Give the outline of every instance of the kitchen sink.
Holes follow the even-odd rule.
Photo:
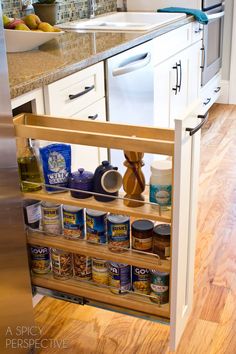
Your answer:
[[[93,19],[87,20],[83,20],[68,22],[57,26],[64,29],[73,30],[83,30],[120,31],[150,31],[156,28],[158,28],[176,21],[186,17],[186,14],[174,13],[156,13],[124,12],[114,13],[114,14],[99,16]]]

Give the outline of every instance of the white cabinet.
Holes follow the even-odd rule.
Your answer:
[[[46,109],[46,114],[57,116],[71,117],[77,119],[85,119],[102,121],[106,121],[105,91],[104,86],[104,63],[102,62],[96,64],[46,86],[44,90]],[[80,166],[87,170],[94,171],[101,161],[107,159],[107,149],[94,147],[87,147],[79,145],[71,145],[72,149],[72,171],[76,171]]]
[[[193,34],[193,24],[181,27],[181,31],[178,29],[172,33],[168,33],[166,38],[167,42],[164,47],[164,53],[161,54],[161,58],[165,58],[169,49],[173,53],[172,43],[176,51],[176,41],[181,50],[170,58],[160,62],[160,59],[156,60],[157,65],[154,66],[154,120],[156,126],[167,127],[174,127],[174,120],[184,114],[193,103],[198,99],[200,87],[201,39],[198,32]],[[155,41],[156,54],[159,47],[158,38]],[[161,43],[164,44],[165,34],[161,39]],[[180,37],[176,37],[177,30]]]
[[[31,111],[32,113],[43,114],[45,113],[44,104],[43,92],[42,88],[38,88],[15,98],[11,100],[11,104],[12,110],[19,108],[19,110],[22,105],[22,112],[26,112],[26,109]]]

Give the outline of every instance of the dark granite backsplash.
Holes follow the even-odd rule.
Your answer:
[[[78,19],[79,18],[86,18],[88,11],[88,0],[56,0],[59,4],[59,10],[57,19],[57,23],[60,23]],[[20,6],[21,0],[2,0],[3,13],[11,17],[20,17],[23,15]],[[96,14],[99,14],[116,11],[117,7],[117,0],[96,0],[97,6]],[[37,2],[37,0],[33,0],[33,2]]]

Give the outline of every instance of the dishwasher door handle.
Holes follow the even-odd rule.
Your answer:
[[[151,59],[151,55],[148,51],[148,53],[142,55],[141,57],[142,58],[137,60],[137,56],[136,56],[134,61],[128,59],[128,64],[123,65],[120,67],[113,70],[112,73],[113,76],[118,76],[126,74],[140,69],[146,66],[150,63]]]

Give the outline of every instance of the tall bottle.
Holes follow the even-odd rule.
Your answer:
[[[34,184],[35,183],[42,183],[41,179],[40,172],[36,155],[29,139],[25,139],[23,143],[19,148],[18,146],[18,158],[17,158],[21,187],[22,192],[32,192],[37,191],[42,189],[42,187],[43,186]],[[34,183],[29,183],[32,182]]]

